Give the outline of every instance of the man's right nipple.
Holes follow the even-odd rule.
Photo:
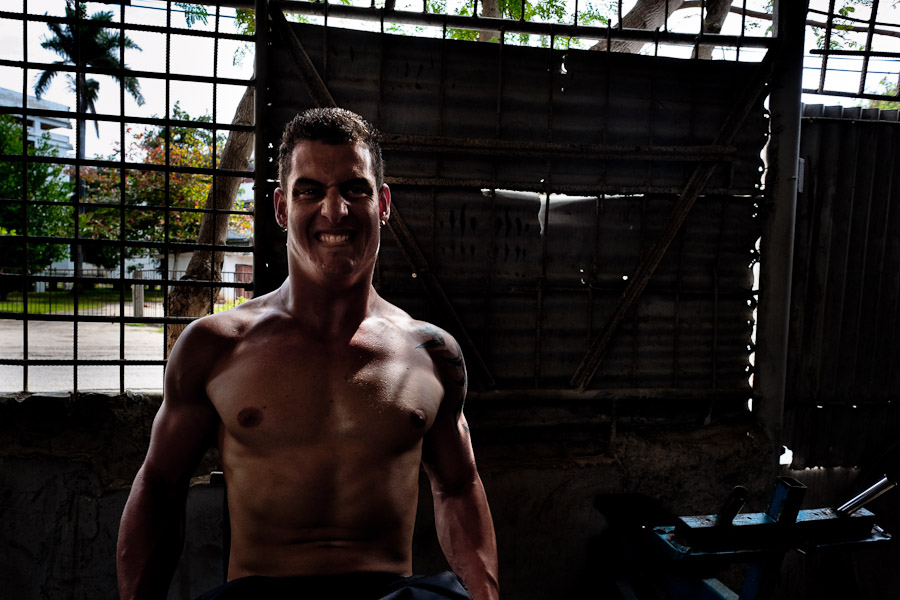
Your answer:
[[[263,414],[260,409],[253,407],[248,407],[240,411],[237,417],[239,424],[244,427],[250,428],[258,426],[263,421]]]

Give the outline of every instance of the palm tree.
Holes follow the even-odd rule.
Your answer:
[[[120,82],[139,105],[143,105],[144,99],[141,93],[138,80],[134,77],[122,74],[128,70],[120,61],[119,53],[122,48],[140,50],[139,46],[126,36],[109,28],[112,23],[113,13],[109,11],[95,13],[88,20],[85,6],[74,0],[67,0],[65,25],[51,21],[48,26],[53,35],[42,42],[41,46],[56,53],[61,59],[53,64],[76,66],[75,75],[68,75],[70,88],[75,91],[78,104],[78,129],[77,158],[85,159],[86,123],[84,115],[88,113],[96,114],[96,102],[99,95],[100,84],[97,80],[87,78],[86,69],[123,69],[110,75]],[[35,95],[39,98],[45,93],[51,82],[60,71],[49,69],[39,74],[35,83]],[[82,254],[80,246],[74,245],[73,252],[76,279],[82,275]],[[99,136],[99,125],[95,120],[95,130]]]

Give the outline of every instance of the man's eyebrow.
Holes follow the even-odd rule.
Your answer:
[[[299,178],[294,181],[293,185],[293,189],[296,189],[300,187],[321,187],[324,185],[322,183],[310,178]]]
[[[371,187],[371,182],[365,177],[353,177],[344,182],[343,186],[350,186],[363,184],[368,187]]]

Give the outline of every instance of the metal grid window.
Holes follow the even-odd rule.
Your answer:
[[[218,209],[214,200],[228,185],[252,178],[252,170],[223,167],[226,140],[235,133],[253,134],[253,122],[231,123],[245,90],[252,85],[252,35],[234,32],[235,10],[210,6],[189,25],[183,8],[171,2],[72,3],[25,0],[4,4],[0,24],[7,51],[0,61],[3,140],[2,254],[0,316],[5,344],[0,360],[3,392],[161,389],[167,336],[197,316],[172,306],[181,289],[199,289],[204,312],[211,312],[253,288],[245,270],[252,264],[252,199],[246,191],[233,207]],[[188,255],[202,254],[218,269],[207,268],[203,277],[182,280]],[[242,67],[231,64],[236,52],[247,55]]]
[[[16,151],[4,151],[1,160],[14,171],[17,182],[4,192],[3,209],[14,214],[11,225],[2,225],[3,260],[0,287],[21,298],[20,305],[0,304],[0,324],[15,323],[3,336],[13,341],[0,356],[5,391],[40,390],[52,371],[70,374],[70,391],[94,387],[89,376],[92,371],[116,372],[120,392],[136,386],[128,377],[138,369],[151,369],[160,384],[167,344],[161,340],[150,356],[136,356],[129,340],[141,330],[128,324],[161,326],[166,337],[192,319],[169,310],[172,296],[181,288],[201,288],[206,295],[205,313],[216,309],[221,289],[245,296],[253,289],[264,291],[284,273],[266,274],[264,285],[258,287],[261,262],[251,257],[224,269],[220,280],[209,275],[182,281],[177,255],[204,251],[213,265],[235,248],[227,242],[198,244],[196,236],[179,235],[179,221],[214,216],[249,218],[249,206],[224,210],[205,203],[180,205],[173,191],[181,178],[195,178],[214,191],[233,177],[251,178],[251,170],[223,168],[219,161],[226,136],[234,132],[254,133],[254,125],[229,123],[234,110],[226,92],[253,86],[260,78],[249,74],[255,36],[238,33],[230,26],[236,7],[246,11],[270,4],[299,20],[329,28],[349,27],[386,34],[493,42],[498,47],[535,46],[558,50],[581,49],[758,63],[773,44],[769,3],[762,0],[734,0],[723,18],[720,1],[652,2],[623,0],[522,3],[503,14],[494,2],[363,0],[349,2],[227,2],[228,8],[207,6],[208,22],[185,26],[182,12],[191,5],[159,0],[89,3],[86,16],[67,19],[62,2],[24,0],[4,3],[0,25],[9,52],[0,57],[0,77],[10,92],[0,92],[0,115],[18,129]],[[807,42],[806,78],[814,70],[819,84],[806,83],[806,92],[880,99],[896,99],[896,10],[888,1],[812,0],[809,20],[823,25]],[[114,64],[79,66],[78,60],[62,65],[40,45],[53,26],[64,27],[78,23],[86,36],[99,29],[119,37]],[[101,82],[98,98],[114,102],[92,113],[82,101],[91,91],[86,82],[56,96],[34,99],[35,78],[48,69],[58,71],[57,86],[69,75]],[[71,272],[42,266],[48,247],[51,255],[107,254],[114,265],[97,271],[73,265]],[[194,135],[208,140],[208,162],[186,165],[175,159],[176,135]],[[629,193],[615,186],[593,189],[534,186],[497,186],[496,176],[475,183],[487,189],[598,194]],[[36,194],[41,168],[56,173],[49,179],[72,187],[60,201]],[[116,340],[97,354],[88,349],[88,327],[113,324]],[[148,160],[133,136],[152,130],[163,133],[161,158]],[[64,343],[54,338],[52,358],[38,347],[36,331],[47,323],[64,327]],[[831,75],[852,59],[859,77],[853,89],[836,89]],[[663,19],[640,27],[633,19],[643,4],[661,4]],[[154,202],[132,200],[141,181],[157,177],[159,196]],[[135,76],[148,103],[138,108],[127,87],[116,82],[123,76]],[[189,118],[176,110],[176,101],[201,98],[210,120],[198,121],[205,111],[189,110]],[[88,305],[98,286],[107,286],[112,299],[100,313]],[[105,139],[118,139],[118,148],[91,152],[95,123]],[[131,221],[152,215],[161,224],[152,234],[138,233]],[[43,142],[34,132],[61,122],[75,123],[59,140],[58,128]],[[109,10],[113,18],[101,28],[89,27],[91,14]],[[229,65],[236,49],[247,54],[244,71],[234,72]],[[530,152],[554,153],[552,139]],[[63,304],[51,289],[63,287],[70,298]],[[107,185],[99,195],[92,181],[102,176]],[[101,213],[109,215],[100,229],[95,222]],[[149,265],[136,265],[135,257],[149,257]],[[47,222],[59,222],[64,226],[48,230]],[[258,189],[255,198],[264,200],[266,189]],[[132,38],[141,51],[129,47],[126,38]],[[49,294],[43,305],[34,294]],[[250,261],[257,265],[257,273],[248,273]],[[221,219],[209,220],[221,232]],[[591,151],[616,152],[611,146]],[[887,80],[880,91],[871,86]]]

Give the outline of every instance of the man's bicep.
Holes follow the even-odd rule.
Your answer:
[[[200,401],[171,403],[167,400],[164,401],[153,423],[150,444],[144,466],[145,475],[171,485],[183,483],[189,480],[206,451],[214,444],[218,421],[216,412],[205,398]]]
[[[166,374],[163,402],[154,420],[149,448],[145,464],[145,473],[160,478],[170,483],[180,483],[189,479],[208,448],[215,443],[219,420],[218,415],[205,392],[205,372],[192,359],[197,355],[190,350],[191,343],[184,343],[173,351]],[[178,342],[190,342],[186,338]]]
[[[450,491],[461,486],[465,486],[477,477],[477,472],[468,424],[462,410],[462,402],[460,398],[457,402],[445,403],[436,421],[426,437],[423,458],[424,466],[434,488]]]

